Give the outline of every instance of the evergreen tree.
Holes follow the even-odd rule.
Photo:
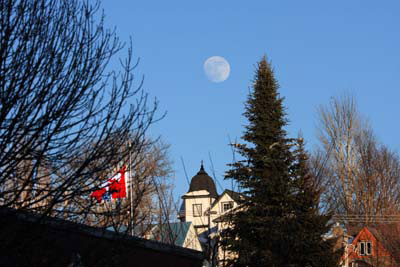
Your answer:
[[[322,216],[318,214],[318,191],[313,189],[310,176],[306,164],[307,158],[301,142],[296,150],[292,149],[296,143],[294,139],[289,139],[284,128],[287,124],[286,116],[283,105],[283,99],[278,92],[279,85],[275,79],[272,68],[265,57],[258,63],[252,91],[247,99],[244,116],[249,120],[243,138],[246,144],[236,145],[237,150],[244,159],[231,165],[231,170],[227,173],[226,178],[235,180],[241,189],[244,197],[241,201],[241,207],[230,215],[232,227],[223,232],[223,236],[227,249],[237,254],[238,257],[227,263],[233,266],[333,266],[332,245],[323,241],[322,235],[328,231],[327,222],[330,216]]]
[[[295,238],[301,238],[301,241],[293,242],[293,249],[296,253],[296,257],[290,262],[294,266],[337,266],[342,250],[336,250],[335,252],[333,248],[337,240],[333,238],[327,239],[321,238],[330,230],[332,226],[329,222],[331,215],[329,214],[322,215],[319,211],[319,199],[321,190],[316,183],[315,177],[312,176],[308,165],[308,156],[304,148],[303,138],[298,138],[296,146],[293,152],[294,160],[291,170],[292,176],[292,185],[295,198],[294,207],[294,212],[296,220],[294,223],[295,229]]]

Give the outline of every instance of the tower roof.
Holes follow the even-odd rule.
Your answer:
[[[210,194],[211,197],[215,198],[219,197],[218,196],[215,184],[211,177],[206,173],[204,169],[203,164],[201,164],[201,167],[199,171],[191,180],[190,187],[188,192],[190,192],[202,190],[207,190]]]

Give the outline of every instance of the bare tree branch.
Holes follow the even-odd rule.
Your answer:
[[[125,47],[113,31],[104,27],[104,15],[99,11],[100,5],[98,1],[62,0],[10,0],[0,2],[0,206],[29,210],[73,220],[88,219],[93,208],[89,195],[122,159],[127,159],[130,152],[137,155],[135,166],[142,168],[140,172],[153,172],[162,170],[159,165],[150,166],[146,162],[146,150],[149,145],[145,135],[147,128],[161,117],[156,118],[157,100],[150,104],[148,96],[142,89],[142,79],[135,85],[133,72],[138,63],[133,61],[132,46],[127,46],[127,56],[120,60],[120,68],[110,70],[110,64]],[[135,144],[127,150],[127,143],[130,139]]]
[[[366,120],[359,114],[354,96],[346,95],[339,97],[332,98],[329,105],[320,107],[318,111],[319,119],[319,132],[320,148],[314,152],[311,162],[315,176],[319,178],[319,183],[324,192],[321,198],[321,203],[326,211],[332,209],[338,214],[349,216],[358,215],[363,215],[364,223],[374,221],[379,215],[398,214],[400,205],[399,191],[400,187],[400,161],[398,155],[386,146],[378,142]]]

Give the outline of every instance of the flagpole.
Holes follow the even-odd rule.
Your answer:
[[[132,190],[133,188],[132,184],[133,184],[132,174],[131,167],[132,169],[131,154],[131,141],[129,141],[129,184],[130,208],[130,219],[131,233],[132,237],[134,235],[133,222],[133,207],[132,203],[133,199],[133,194]]]

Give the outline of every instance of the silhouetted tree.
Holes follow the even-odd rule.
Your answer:
[[[109,201],[105,201],[92,205],[94,200],[85,195],[78,196],[62,203],[62,208],[68,211],[63,213],[68,219],[87,224],[97,226],[111,226],[115,231],[132,233],[132,226],[134,235],[142,237],[146,234],[155,223],[167,223],[171,218],[175,212],[171,204],[171,192],[173,185],[171,162],[169,156],[169,145],[159,141],[148,141],[148,144],[142,148],[140,152],[132,153],[127,159],[122,159],[121,164],[124,164],[126,168],[126,186],[127,194],[126,198]],[[105,181],[115,174],[112,172],[104,175],[102,180]],[[115,168],[113,172],[118,172],[120,168]],[[161,205],[163,209],[159,209]]]
[[[231,227],[222,234],[228,250],[235,253],[237,257],[233,257],[227,262],[233,266],[337,266],[332,256],[333,246],[323,240],[323,236],[329,229],[328,221],[330,216],[323,216],[318,214],[318,191],[313,188],[313,179],[308,170],[306,162],[307,158],[303,148],[302,142],[287,138],[287,134],[284,128],[287,124],[283,103],[283,98],[279,96],[277,83],[270,65],[264,57],[258,64],[252,90],[246,103],[244,116],[249,120],[243,138],[246,144],[235,144],[236,149],[243,159],[231,165],[232,169],[227,173],[226,178],[233,179],[237,182],[245,197],[240,201],[240,207],[231,213]],[[296,144],[297,149],[293,149]]]
[[[295,251],[296,256],[293,258],[290,266],[337,266],[342,250],[338,249],[335,250],[336,238],[326,238],[327,233],[332,229],[331,217],[331,213],[322,214],[319,206],[320,196],[322,192],[317,180],[310,170],[309,165],[310,164],[308,156],[305,150],[303,138],[298,138],[296,147],[293,151],[294,160],[291,171],[293,178],[293,192],[295,196],[294,209],[294,217],[296,220],[294,223],[293,238],[291,250]]]
[[[104,26],[104,15],[98,12],[100,3],[96,1],[64,0],[12,0],[0,2],[0,206],[34,211],[49,215],[77,220],[75,216],[86,216],[93,204],[88,197],[93,189],[104,181],[121,161],[129,158],[130,152],[138,156],[150,146],[145,134],[149,126],[156,121],[157,100],[151,104],[146,93],[142,89],[142,79],[135,86],[133,72],[138,62],[133,62],[132,47],[128,46],[126,57],[120,60],[120,69],[110,69],[110,64],[125,47],[115,34]],[[147,168],[143,161],[136,164],[142,168]],[[132,141],[132,147],[127,145],[128,141]],[[75,207],[70,209],[71,203],[75,203]]]

